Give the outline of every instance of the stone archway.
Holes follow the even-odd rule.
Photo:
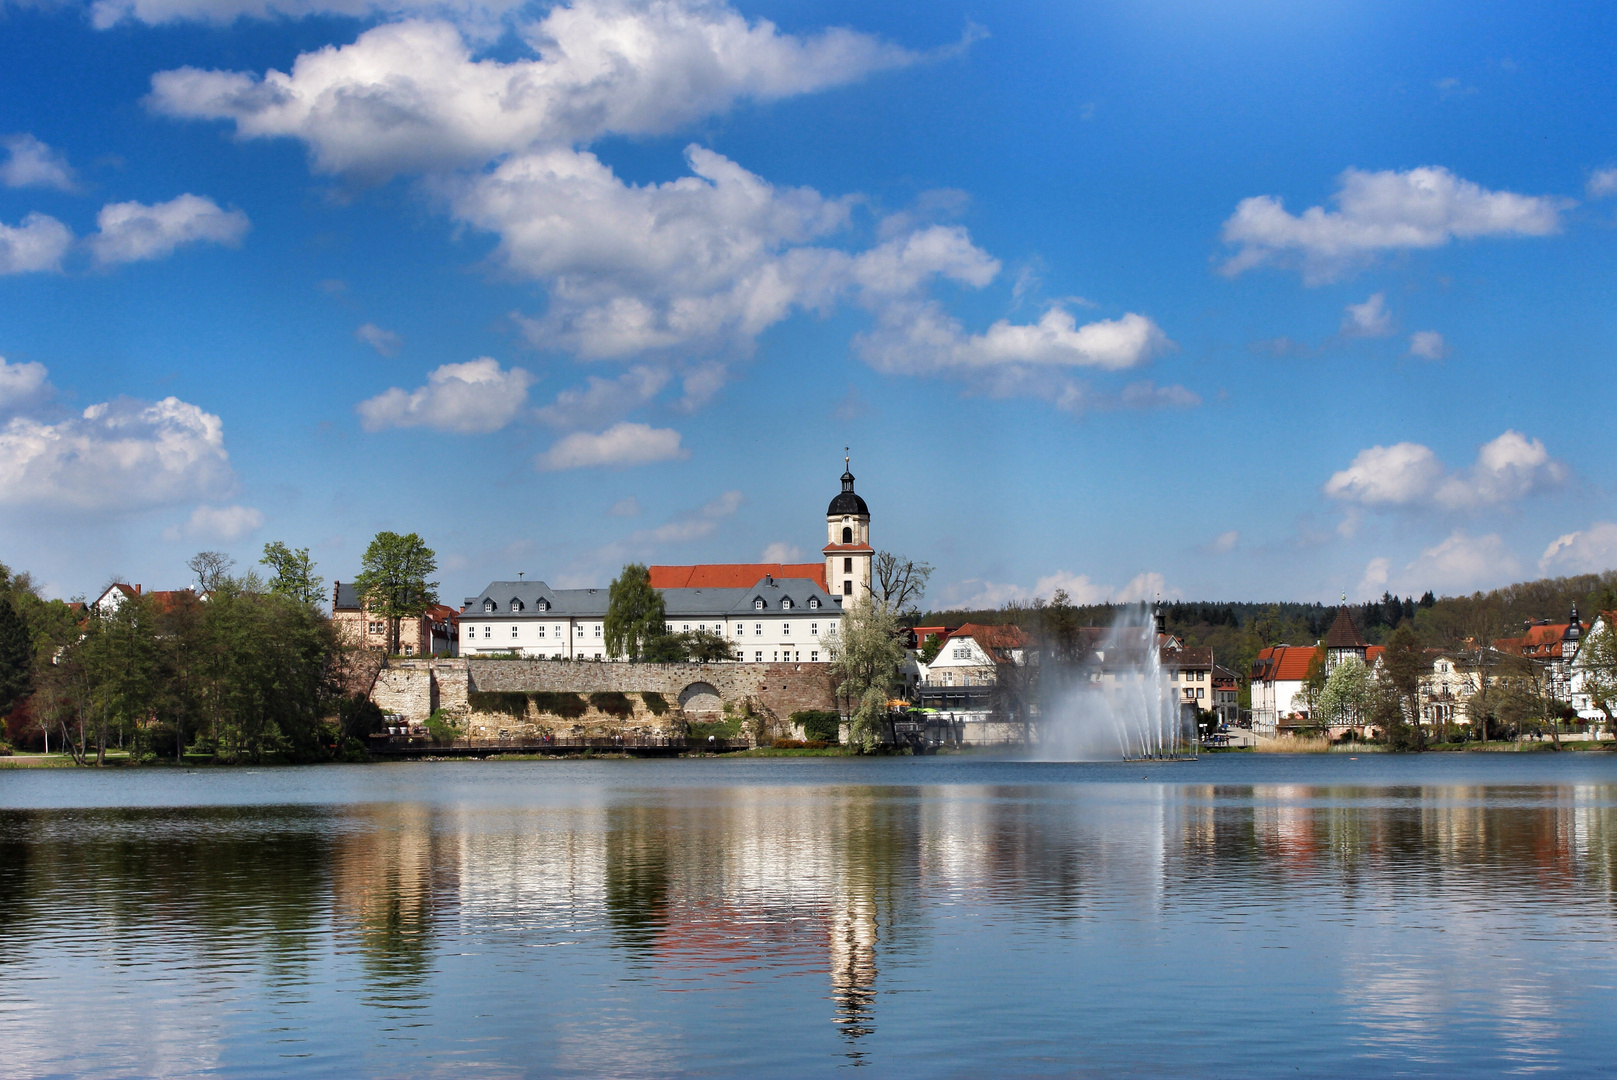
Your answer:
[[[687,686],[679,695],[679,703],[687,721],[712,722],[722,718],[723,710],[723,701],[717,689],[708,682],[696,682]]]

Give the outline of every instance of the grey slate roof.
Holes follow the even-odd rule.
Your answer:
[[[812,614],[840,611],[840,603],[809,579],[763,579],[749,588],[695,588],[662,590],[668,618],[719,617],[757,611],[755,600],[764,599],[765,610],[775,615],[785,611]],[[480,595],[466,598],[461,610],[466,616],[497,615],[503,618],[605,618],[610,593],[606,588],[556,590],[541,581],[493,581]],[[494,611],[485,612],[486,601],[494,601]],[[810,600],[819,600],[819,609],[810,608]],[[789,608],[782,606],[787,599],[792,602]],[[512,600],[521,606],[513,609]]]
[[[359,610],[361,606],[359,594],[352,582],[337,582],[334,609],[339,610]]]

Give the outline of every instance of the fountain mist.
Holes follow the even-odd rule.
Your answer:
[[[1143,607],[1130,606],[1120,610],[1113,626],[1093,642],[1086,643],[1075,659],[1048,661],[1040,675],[1038,741],[1034,753],[1041,760],[1114,760],[1187,756],[1195,753],[1195,724],[1182,716],[1175,691],[1162,667],[1156,627]]]

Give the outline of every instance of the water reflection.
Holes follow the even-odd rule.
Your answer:
[[[1081,1025],[1086,1039],[1055,1043],[1037,1060],[1125,1065],[1144,1052],[1107,1028],[1138,994],[1193,1013],[1209,996],[1258,1011],[1309,1001],[1322,1071],[1384,1059],[1447,1069],[1468,1062],[1502,1070],[1571,1066],[1596,1008],[1579,1008],[1596,976],[1612,984],[1617,894],[1617,791],[1606,785],[1442,785],[1140,784],[656,787],[527,803],[381,802],[346,806],[0,812],[0,1040],[19,1049],[24,1071],[165,1074],[228,1066],[256,1048],[362,1072],[413,1071],[398,1053],[480,1062],[480,1069],[651,1074],[712,1065],[711,1048],[766,1018],[783,1025],[749,1050],[752,1068],[790,1072],[789,1063],[878,1063],[883,1048],[936,1039],[956,1062],[987,1065],[1006,1009],[1045,1035]],[[1209,1034],[1201,1062],[1239,1052]],[[366,1033],[354,1048],[332,1048],[344,1029]]]

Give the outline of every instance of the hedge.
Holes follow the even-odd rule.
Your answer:
[[[473,710],[491,713],[497,712],[520,718],[526,716],[528,695],[520,692],[485,691],[473,691],[468,694],[468,702]]]
[[[589,697],[589,703],[601,712],[616,716],[622,719],[627,719],[632,715],[633,709],[632,704],[624,693],[616,691],[593,692]]]
[[[811,741],[822,741],[833,744],[839,741],[840,716],[837,712],[826,710],[805,710],[791,714],[790,721],[803,727],[806,738]]]
[[[584,715],[587,710],[586,703],[579,693],[565,692],[535,692],[528,695],[534,702],[539,712],[569,719],[576,719]]]

